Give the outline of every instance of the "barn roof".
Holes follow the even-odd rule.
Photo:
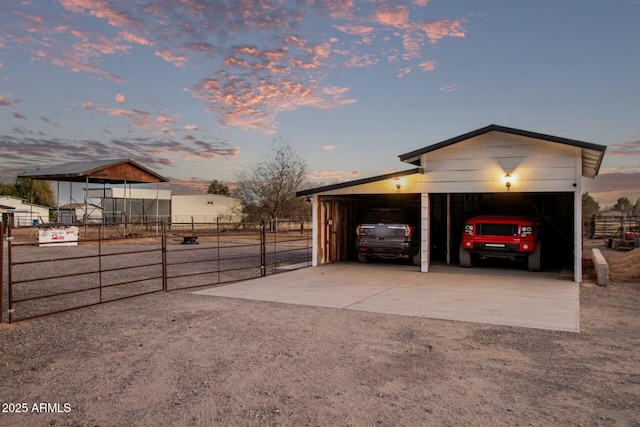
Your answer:
[[[449,139],[399,156],[401,161],[420,166],[420,156],[427,153],[491,132],[499,132],[543,140],[581,148],[582,154],[582,175],[586,177],[593,178],[598,174],[605,152],[606,146],[565,138],[538,133],[527,131],[492,124],[483,128]]]
[[[145,167],[129,159],[111,159],[111,160],[72,162],[50,167],[19,175],[21,177],[40,180],[82,182],[109,184],[130,183],[134,184],[139,183],[147,183],[168,182],[168,179]]]

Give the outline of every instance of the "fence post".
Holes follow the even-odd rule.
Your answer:
[[[8,264],[7,268],[8,274],[8,320],[11,324],[13,320],[13,302],[12,283],[13,279],[12,274],[12,239],[11,233],[12,227],[8,225],[7,230],[7,248],[8,252],[7,257]]]
[[[265,223],[263,219],[260,224],[261,230],[261,238],[260,236],[261,242],[260,246],[261,248],[261,277],[265,277],[266,275],[266,242]]]
[[[161,243],[162,265],[162,283],[163,291],[166,292],[168,291],[167,265],[167,231],[166,222],[163,221],[161,224]]]
[[[99,288],[99,302],[102,303],[102,283],[103,279],[102,258],[102,241],[105,236],[106,238],[106,233],[105,224],[100,224],[98,230],[98,266]],[[101,232],[102,229],[102,234]]]
[[[4,232],[5,224],[3,220],[0,223],[0,323],[2,323],[4,318],[3,293],[4,291],[4,249],[5,239]]]

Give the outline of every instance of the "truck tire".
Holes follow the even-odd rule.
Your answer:
[[[534,250],[528,257],[528,270],[531,271],[536,271],[536,272],[541,270],[541,241],[536,241]]]
[[[357,258],[360,263],[366,263],[368,262],[368,258],[364,255],[358,251]]]
[[[473,267],[472,256],[471,252],[468,251],[463,248],[461,243],[459,251],[459,260],[460,266],[465,268],[469,268]]]

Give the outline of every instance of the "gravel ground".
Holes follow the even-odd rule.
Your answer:
[[[612,273],[612,285],[604,288],[585,282],[581,290],[581,333],[573,333],[486,325],[294,305],[198,296],[184,291],[158,293],[12,324],[0,324],[0,395],[2,399],[1,425],[29,426],[50,425],[96,426],[167,425],[204,426],[271,425],[275,426],[526,425],[640,426],[640,283],[628,275],[621,278]],[[607,258],[630,257],[630,253],[606,253]]]

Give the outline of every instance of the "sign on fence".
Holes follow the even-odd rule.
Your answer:
[[[66,227],[61,227],[43,228],[39,229],[38,234],[39,246],[77,246],[79,231],[78,227],[74,226],[70,226]]]

